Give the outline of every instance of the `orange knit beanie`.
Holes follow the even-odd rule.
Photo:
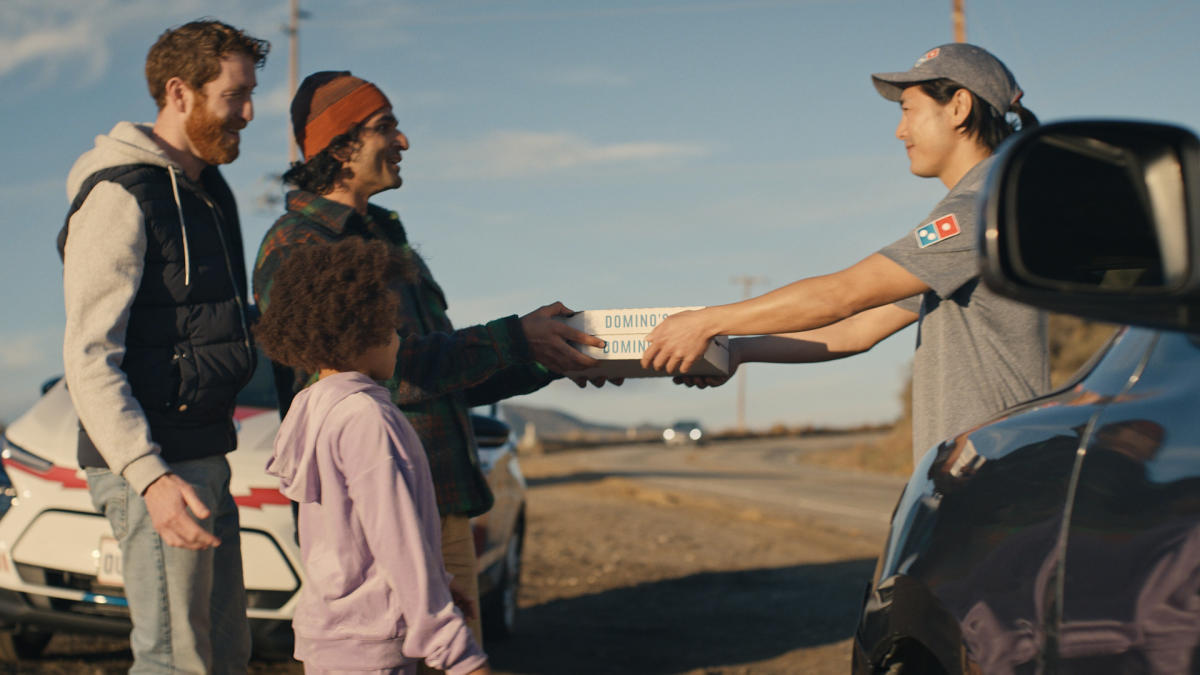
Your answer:
[[[348,71],[321,71],[308,76],[299,87],[291,105],[291,112],[293,132],[306,160],[310,159],[325,149],[334,138],[367,119],[384,107],[389,107],[390,103],[386,97],[375,85],[354,76]]]

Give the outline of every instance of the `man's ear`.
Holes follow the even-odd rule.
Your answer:
[[[179,77],[172,77],[165,84],[165,107],[171,108],[172,111],[182,115],[189,114],[195,102],[195,92]]]
[[[964,88],[959,88],[953,95],[950,104],[950,112],[953,123],[956,128],[965,122],[971,112],[974,102],[970,91]]]
[[[353,158],[356,149],[353,146],[349,147],[343,146],[330,152],[330,155],[335,159],[344,164],[350,162]]]

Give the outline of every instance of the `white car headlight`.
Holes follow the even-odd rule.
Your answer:
[[[0,458],[29,467],[35,471],[44,472],[53,466],[51,462],[30,453],[13,444],[4,436],[2,440],[2,449],[0,449]],[[4,515],[16,500],[17,492],[2,465],[0,465],[0,518]]]

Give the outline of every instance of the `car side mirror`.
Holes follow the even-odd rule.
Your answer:
[[[1039,307],[1098,320],[1176,330],[1200,331],[1200,142],[1189,130],[1161,124],[1107,121],[1080,121],[1044,125],[1014,136],[1000,148],[990,172],[982,206],[984,225],[981,231],[982,276],[985,283],[999,294]]]
[[[471,417],[474,433],[479,447],[484,448],[500,447],[510,439],[511,429],[508,424],[495,418],[472,414]]]

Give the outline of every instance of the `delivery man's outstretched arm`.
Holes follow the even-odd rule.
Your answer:
[[[846,269],[832,274],[803,279],[760,296],[740,302],[675,314],[667,318],[648,335],[648,345],[642,359],[642,366],[671,373],[685,372],[703,353],[710,338],[719,335],[770,335],[810,331],[832,325],[865,311],[884,306],[929,290],[927,284],[892,260],[877,253]],[[898,309],[900,316],[884,312],[871,317],[870,325],[880,320],[877,330],[896,325],[904,315],[909,317],[907,322],[891,329],[889,335],[916,319],[915,313]]]

